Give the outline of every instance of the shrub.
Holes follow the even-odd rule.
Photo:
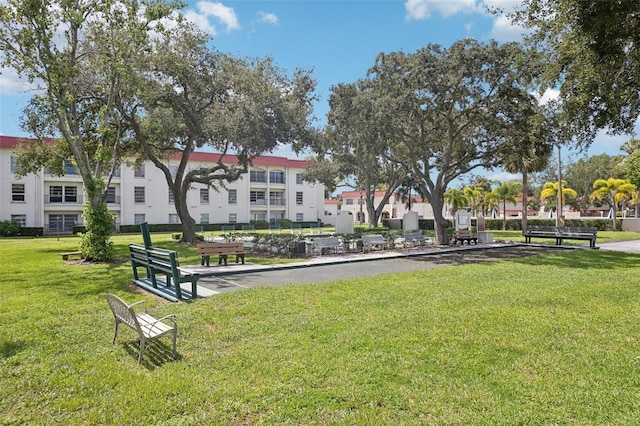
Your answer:
[[[19,234],[22,236],[43,236],[44,234],[44,228],[42,227],[21,227],[20,230]]]
[[[20,231],[21,227],[20,223],[16,222],[8,221],[0,221],[0,236],[6,237],[9,236],[17,236]]]

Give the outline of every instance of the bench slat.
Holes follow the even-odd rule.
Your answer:
[[[218,264],[224,263],[226,265],[228,264],[227,259],[229,254],[233,254],[236,255],[236,264],[241,260],[242,264],[245,264],[245,253],[244,244],[241,242],[235,242],[221,243],[211,242],[209,243],[200,243],[196,244],[196,252],[202,257],[201,261],[201,265],[210,266],[210,255],[219,255]]]

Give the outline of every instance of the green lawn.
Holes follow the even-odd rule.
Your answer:
[[[174,304],[129,289],[131,274],[129,264],[67,265],[58,254],[78,248],[78,237],[0,240],[1,281],[0,324],[0,424],[167,424],[171,425],[234,424],[476,424],[640,424],[640,255],[596,250],[570,250],[528,258],[318,284],[242,290],[195,301]],[[149,348],[142,365],[136,364],[138,348],[133,331],[123,327],[116,344],[112,345],[112,316],[103,295],[111,291],[129,301],[145,300],[152,315],[178,314],[180,360],[170,361],[169,339]],[[125,256],[128,242],[141,243],[140,236],[115,236],[117,254]],[[168,236],[153,235],[154,244],[175,247]],[[179,246],[181,259],[191,259],[192,249]],[[598,233],[599,243],[619,236]],[[638,238],[638,234],[619,233],[620,238]]]

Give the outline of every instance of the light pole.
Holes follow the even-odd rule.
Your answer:
[[[364,219],[363,212],[363,192],[364,191],[360,190],[360,211],[359,216],[360,226],[362,226],[363,222],[363,217]]]
[[[561,219],[562,211],[562,184],[561,161],[561,153],[560,144],[557,145],[558,151],[557,166],[558,186],[558,190],[556,208],[556,226],[563,226]]]

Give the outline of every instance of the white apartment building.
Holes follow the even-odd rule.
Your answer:
[[[273,223],[285,218],[294,222],[323,220],[324,214],[324,185],[302,181],[302,172],[306,166],[306,161],[273,156],[264,156],[255,159],[248,172],[235,182],[228,183],[226,188],[211,189],[201,184],[194,184],[188,193],[187,204],[191,215],[199,224],[216,223],[249,223],[253,221],[267,221]],[[74,225],[83,225],[82,208],[84,200],[82,180],[70,163],[65,165],[65,176],[53,176],[45,171],[19,178],[15,174],[15,157],[12,152],[22,138],[0,136],[0,220],[16,221],[27,227],[43,227],[45,233],[69,233]],[[153,224],[178,223],[178,218],[168,186],[162,173],[148,160],[138,169],[123,164],[110,182],[107,195],[107,205],[116,218],[116,225],[128,225],[146,222]],[[189,162],[194,168],[219,160],[219,153],[193,152]],[[168,161],[169,168],[177,168],[178,159]],[[231,163],[237,161],[236,157],[227,155],[225,159]]]
[[[398,198],[396,193],[393,193],[383,208],[380,219],[401,219],[410,210],[418,213],[419,218],[424,219],[433,219],[434,217],[431,205],[420,198],[411,197],[413,201],[410,208],[404,202]],[[352,213],[355,223],[368,223],[368,213],[363,199],[365,194],[360,191],[343,191],[340,195],[341,202],[340,211]],[[375,191],[374,201],[377,206],[383,199],[385,192],[380,190]]]

